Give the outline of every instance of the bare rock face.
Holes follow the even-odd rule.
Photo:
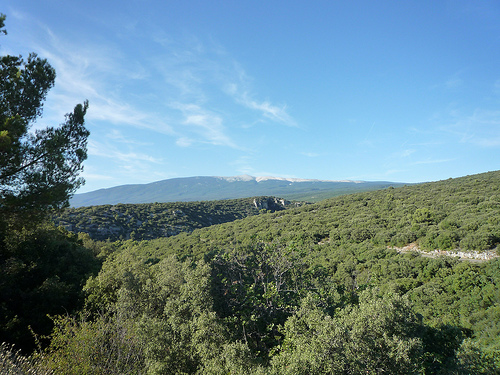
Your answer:
[[[273,212],[283,210],[288,206],[292,204],[293,203],[289,201],[281,198],[271,197],[263,197],[261,198],[255,198],[253,202],[254,206],[259,210],[263,209],[268,210]]]

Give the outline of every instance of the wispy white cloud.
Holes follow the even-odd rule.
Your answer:
[[[225,133],[225,128],[223,125],[223,118],[218,114],[212,112],[194,103],[181,103],[176,102],[171,103],[171,107],[178,110],[182,113],[182,124],[188,128],[190,132],[200,136],[201,141],[215,145],[222,145],[237,148],[237,145]],[[192,137],[182,136],[178,138],[177,144],[184,146],[189,146],[192,142]]]
[[[263,101],[259,102],[249,97],[249,96],[246,92],[241,95],[237,97],[237,100],[245,106],[251,109],[261,112],[263,116],[275,122],[281,123],[285,125],[292,126],[297,126],[297,125],[293,118],[288,114],[286,105],[280,106],[274,105],[267,101]]]
[[[415,149],[404,148],[404,144],[401,150],[397,150],[388,154],[388,155],[385,167],[389,168],[394,166],[398,166],[405,165],[410,162],[413,158],[412,155],[416,153],[418,151]]]
[[[129,164],[137,162],[144,162],[160,164],[162,163],[162,160],[154,157],[147,154],[131,151],[125,152],[120,150],[115,146],[108,143],[104,143],[96,141],[92,139],[88,142],[88,155],[103,157],[112,159],[116,162],[129,165]]]
[[[257,176],[262,174],[258,174],[257,170],[253,167],[254,162],[255,164],[255,159],[253,155],[246,154],[239,157],[235,160],[231,162],[229,162],[229,165],[235,166],[238,173],[242,175],[248,175]]]
[[[141,142],[135,139],[131,139],[126,137],[120,130],[116,129],[112,129],[106,134],[106,138],[120,143],[133,145],[144,146],[150,146],[153,144],[150,142]]]
[[[441,126],[442,130],[457,137],[460,142],[473,144],[482,147],[500,147],[500,111],[492,110],[477,109],[470,115],[461,116],[454,114],[448,124]]]
[[[253,165],[256,161],[253,155],[243,155],[228,164],[235,166],[238,174],[243,175],[248,175],[256,177],[266,177],[287,178],[297,178],[297,175],[285,174],[279,171],[273,171],[265,169],[256,169]]]
[[[143,111],[135,108],[131,105],[127,103],[119,103],[113,100],[105,99],[97,100],[97,102],[91,102],[88,114],[88,119],[111,123],[117,125],[129,125],[138,128],[145,128],[164,134],[176,135],[177,133],[173,126],[165,121],[164,118],[156,114]]]
[[[204,142],[222,146],[237,147],[234,140],[228,136],[229,126],[245,127],[250,123],[255,124],[266,120],[290,126],[296,126],[296,122],[288,113],[286,105],[278,106],[267,100],[259,100],[251,84],[251,79],[240,65],[230,55],[224,48],[212,40],[203,42],[197,38],[193,37],[182,40],[175,40],[160,30],[156,33],[155,40],[160,46],[158,55],[152,58],[152,68],[158,73],[157,77],[159,82],[152,85],[163,85],[161,89],[164,93],[168,107],[179,110],[183,113],[183,117],[178,120],[181,125],[190,125],[198,127],[198,137],[183,132],[194,129],[189,127],[175,128],[179,140],[177,144],[185,146],[202,141],[199,136],[205,136]],[[246,118],[244,123],[230,121],[235,113],[242,113],[245,107],[255,114]]]
[[[192,39],[188,45],[178,45],[169,40],[170,47],[174,46],[175,51],[166,59],[159,60],[157,66],[165,81],[178,88],[182,97],[188,97],[199,104],[210,105],[211,100],[214,93],[223,93],[233,100],[237,104],[252,110],[271,121],[291,126],[297,125],[294,119],[289,115],[286,105],[277,106],[268,100],[261,100],[257,99],[251,84],[252,80],[238,62],[234,61],[224,49],[223,47],[212,41],[208,46],[203,45],[198,39]]]
[[[286,105],[278,106],[273,104],[269,101],[260,101],[255,99],[247,90],[246,86],[248,85],[246,75],[241,68],[237,68],[237,73],[238,83],[234,82],[231,82],[225,85],[224,89],[227,94],[233,97],[236,102],[252,110],[256,111],[269,120],[289,126],[297,127],[297,123],[288,112]]]
[[[185,137],[181,137],[176,140],[176,144],[180,147],[187,147],[191,146],[194,142],[192,139]]]
[[[131,97],[133,89],[127,92],[126,88],[135,82],[144,81],[150,77],[145,68],[132,61],[128,64],[123,64],[123,55],[119,49],[112,44],[91,45],[79,44],[66,40],[63,36],[55,35],[51,29],[42,25],[39,30],[42,37],[33,40],[30,47],[38,52],[41,57],[47,58],[49,62],[55,69],[57,74],[56,82],[47,99],[45,115],[38,125],[44,126],[48,123],[61,122],[65,114],[72,111],[73,107],[87,99],[90,103],[87,115],[87,120],[113,124],[133,126],[139,128],[146,128],[166,134],[175,134],[172,126],[165,121],[166,116],[159,116],[153,112],[138,107]]]
[[[105,182],[109,186],[124,184],[131,180],[143,182],[149,182],[170,177],[165,171],[166,164],[162,158],[154,157],[146,152],[142,152],[136,144],[121,140],[112,142],[105,138],[101,141],[90,139],[88,145],[88,152],[89,156],[83,176],[89,183],[85,190],[91,190],[103,185],[99,181]],[[104,178],[103,169],[107,171],[109,178]],[[99,171],[102,173],[95,173]]]

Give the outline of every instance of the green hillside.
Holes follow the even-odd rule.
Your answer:
[[[347,195],[300,207],[254,215],[172,236],[142,241],[95,242],[83,235],[80,242],[102,261],[102,267],[84,284],[84,306],[70,315],[64,313],[54,319],[54,329],[46,348],[38,357],[31,357],[34,366],[63,374],[86,373],[111,374],[378,374],[500,374],[500,258],[496,256],[500,242],[500,171],[411,186]],[[490,254],[490,261],[472,261],[435,255],[434,249]],[[430,253],[398,252],[395,248],[410,244]],[[214,208],[222,202],[199,202]],[[148,212],[151,206],[140,206],[140,211]]]
[[[237,199],[217,201],[185,202],[105,205],[75,208],[69,208],[52,218],[55,224],[75,233],[88,233],[93,240],[110,241],[133,239],[133,240],[145,240],[172,236],[184,232],[191,232],[195,229],[217,224],[224,223],[267,212],[274,212],[304,205],[305,203],[291,202],[284,199],[273,197],[254,197]]]
[[[461,249],[467,251],[484,251],[496,248],[500,241],[500,172],[491,172],[472,176],[435,182],[343,196],[326,200],[321,202],[285,212],[277,212],[263,216],[253,217],[219,226],[152,242],[156,246],[167,247],[178,254],[189,255],[204,254],[207,250],[207,240],[213,249],[244,242],[256,237],[264,241],[296,241],[307,246],[327,248],[368,243],[374,246],[402,246],[415,242],[423,249],[430,250],[439,249],[444,250]]]

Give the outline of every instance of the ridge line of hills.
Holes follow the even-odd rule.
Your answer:
[[[255,177],[247,175],[229,177],[211,176],[202,176],[175,178],[144,184],[123,185],[74,195],[70,202],[71,207],[92,206],[110,204],[169,202],[207,201],[264,196],[272,196],[281,197],[288,200],[315,202],[328,198],[346,194],[383,189],[390,186],[397,187],[405,185],[404,183],[381,181],[370,182],[364,181],[336,180],[323,180],[271,177]]]
[[[232,221],[213,227],[207,227],[169,237],[152,240],[156,247],[167,248],[178,255],[193,256],[207,252],[207,242],[210,249],[220,249],[247,242],[249,238],[258,238],[264,241],[294,241],[313,248],[325,246],[332,247],[359,246],[363,245],[402,247],[415,242],[420,248],[427,251],[460,249],[464,251],[500,250],[500,170],[475,175],[409,186],[339,196],[301,207],[262,215],[253,215],[242,220]]]
[[[494,250],[500,241],[500,171],[397,188],[392,188],[340,196],[312,204],[268,196],[212,201],[103,205],[68,209],[53,219],[56,224],[76,233],[81,232],[88,233],[93,240],[153,240],[157,238],[172,237],[184,232],[190,233],[198,229],[226,223],[226,227],[236,220],[247,218],[243,225],[251,221],[259,221],[251,227],[266,227],[270,239],[283,236],[283,230],[289,232],[288,236],[296,236],[303,232],[302,236],[314,238],[316,243],[328,241],[361,243],[366,240],[378,245],[401,247],[418,241],[419,247],[427,251],[439,250],[476,251]],[[295,224],[296,228],[292,230],[271,216],[261,214],[287,210],[278,217],[286,216],[288,222],[292,214],[289,208],[302,207],[294,210],[293,217],[300,217],[300,222]],[[249,234],[240,229],[239,233],[263,236],[263,230]]]

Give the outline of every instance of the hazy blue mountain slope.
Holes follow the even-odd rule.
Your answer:
[[[382,189],[391,186],[397,187],[404,184],[383,181],[375,182],[351,181],[334,181],[264,178],[245,176],[235,177],[197,177],[177,178],[165,180],[147,184],[131,185],[126,185],[75,195],[70,202],[72,207],[125,203],[139,203],[197,201],[232,199],[259,196],[278,196],[286,199],[315,202],[327,198],[345,194]]]

